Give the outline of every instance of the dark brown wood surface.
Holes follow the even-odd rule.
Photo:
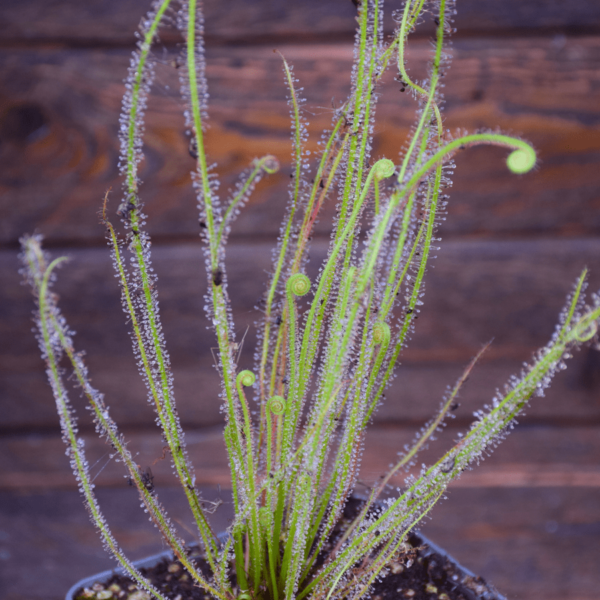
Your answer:
[[[432,521],[423,530],[473,570],[494,582],[511,598],[534,600],[561,600],[566,597],[588,600],[596,599],[599,529],[598,508],[600,497],[597,431],[593,428],[569,428],[519,427],[482,467],[463,475],[449,490],[449,498],[434,509]],[[4,437],[0,442],[0,458],[4,461],[18,455],[20,462],[4,475],[0,489],[0,554],[0,574],[5,598],[56,599],[75,579],[113,565],[103,553],[62,456],[60,441],[47,435]],[[92,436],[86,436],[86,447],[90,457],[101,506],[123,546],[134,559],[161,549],[160,540],[147,520],[119,465],[110,460],[104,447]],[[213,516],[216,528],[225,528],[232,512],[228,493],[214,486],[224,482],[225,464],[220,430],[188,431],[188,444],[205,499],[225,501]],[[174,515],[184,537],[192,539],[193,525],[181,494],[171,486],[170,466],[162,459],[159,434],[131,434],[131,447],[143,469],[151,465],[161,501]],[[387,428],[371,430],[360,481],[368,486],[394,457],[393,447],[411,441],[411,431]],[[31,574],[16,583],[8,574],[27,570]],[[456,436],[456,428],[445,431],[446,438]],[[434,448],[424,460],[436,453]]]
[[[600,451],[597,444],[597,430],[594,426],[562,427],[525,423],[520,425],[481,467],[465,473],[451,484],[451,488],[513,487],[590,487],[600,491]],[[70,467],[63,459],[63,442],[52,434],[36,433],[29,436],[7,435],[0,440],[0,458],[7,466],[0,487],[4,491],[14,490],[77,489]],[[372,485],[397,459],[398,452],[416,436],[413,428],[382,423],[371,427],[366,438],[366,451],[362,462],[359,488]],[[228,486],[227,461],[221,426],[209,428],[188,429],[186,441],[192,462],[197,466],[195,473],[199,485]],[[177,480],[163,451],[163,443],[157,430],[146,429],[128,434],[129,449],[142,469],[151,468],[156,486],[177,486]],[[91,432],[83,435],[91,475],[97,487],[121,488],[127,485],[127,477],[123,465],[113,461],[105,444]],[[431,462],[455,440],[460,428],[453,421],[420,456],[420,461]],[[401,474],[392,481],[400,486],[406,474]],[[10,464],[11,456],[19,456],[19,463]]]
[[[580,487],[526,487],[515,488],[456,488],[449,493],[449,499],[439,503],[423,531],[464,564],[498,586],[510,598],[516,600],[596,600],[598,588],[597,566],[600,535],[597,516],[598,491]],[[59,600],[75,580],[114,566],[114,562],[104,552],[76,491],[51,489],[42,491],[0,492],[0,528],[13,536],[1,543],[11,555],[0,563],[3,598],[14,600]],[[112,524],[122,546],[134,558],[141,558],[162,549],[160,539],[139,507],[135,493],[128,486],[120,488],[98,488],[98,497],[106,517]],[[157,488],[162,502],[175,514],[182,536],[192,541],[192,523],[182,497],[174,488]],[[226,503],[216,513],[216,527],[226,527],[232,508]],[[204,488],[205,498],[228,501],[228,495],[213,488]],[[28,573],[15,581],[14,573]]]
[[[58,600],[75,579],[110,566],[83,508],[62,448],[54,406],[31,330],[31,301],[18,273],[18,239],[24,232],[43,232],[54,255],[67,254],[72,260],[61,269],[57,290],[80,349],[85,349],[94,384],[107,394],[112,413],[130,440],[141,467],[152,466],[161,496],[189,538],[189,522],[181,495],[177,495],[134,362],[97,211],[106,189],[112,188],[110,211],[118,207],[117,117],[135,29],[147,0],[25,0],[0,3],[0,486],[0,600]],[[586,0],[460,0],[445,93],[445,119],[449,130],[498,126],[534,142],[541,161],[534,172],[517,178],[506,171],[504,150],[478,147],[460,153],[438,257],[427,274],[425,303],[413,338],[367,440],[360,485],[372,483],[438,406],[447,386],[454,383],[472,356],[492,337],[494,342],[464,388],[456,417],[422,459],[428,463],[469,424],[472,415],[551,336],[556,318],[581,268],[591,269],[591,289],[600,291],[600,4]],[[577,353],[544,398],[534,398],[519,426],[486,462],[457,481],[424,530],[466,565],[516,600],[597,600],[600,589],[600,353],[588,348]],[[264,292],[269,253],[285,209],[290,168],[289,113],[277,47],[293,65],[306,95],[311,151],[348,91],[355,9],[351,0],[206,0],[207,68],[211,97],[207,145],[225,194],[252,159],[270,152],[280,159],[281,172],[264,180],[234,226],[228,257],[230,290],[239,339],[248,330],[239,366],[251,367],[256,303]],[[198,478],[209,498],[227,498],[227,469],[222,446],[217,377],[210,348],[216,345],[202,310],[206,285],[189,171],[193,167],[177,94],[176,37],[167,30],[155,55],[157,75],[149,106],[142,194],[149,217],[164,325],[173,362],[178,403]],[[162,547],[120,470],[91,432],[87,412],[74,394],[102,504],[123,546],[136,558]],[[413,120],[415,104],[389,76],[379,98],[374,155],[397,158]],[[430,46],[427,27],[409,47],[409,66],[415,78],[425,75]],[[334,206],[331,202],[318,225],[309,271],[314,275],[325,248]],[[226,503],[216,514],[218,529],[227,526],[231,507]]]
[[[141,17],[150,5],[149,0],[89,0],[85,2],[74,0],[61,0],[53,2],[42,0],[21,0],[18,11],[6,1],[0,8],[0,37],[5,45],[47,42],[91,45],[132,43],[135,39],[133,35]],[[356,8],[351,0],[264,0],[256,2],[245,0],[205,0],[203,4],[205,13],[207,36],[210,42],[233,43],[250,40],[258,44],[284,38],[309,39],[340,36],[351,38],[354,32]],[[496,2],[488,0],[460,0],[457,4],[456,27],[463,33],[476,34],[502,32],[549,30],[564,33],[597,30],[600,25],[600,6],[588,0],[537,0]],[[387,0],[386,7],[388,14],[403,7],[401,0]],[[393,22],[387,18],[388,29],[393,28]]]
[[[465,418],[488,398],[552,335],[557,317],[578,274],[586,265],[592,268],[591,289],[600,289],[600,240],[563,238],[556,240],[489,241],[469,240],[444,242],[427,280],[427,296],[412,343],[403,355],[401,368],[376,419],[396,422],[425,420],[437,407],[447,385],[452,385],[472,356],[491,338],[495,340],[462,394],[470,402]],[[116,419],[124,426],[153,425],[154,416],[135,365],[109,256],[104,248],[74,249],[62,250],[73,259],[61,271],[57,287],[68,322],[77,331],[76,346],[87,351],[95,384],[106,394]],[[211,349],[217,345],[202,309],[206,287],[200,244],[157,245],[154,254],[165,331],[173,360],[180,411],[184,421],[196,427],[221,423],[218,378]],[[0,272],[8,285],[0,291],[1,305],[8,307],[0,328],[2,337],[13,342],[0,353],[0,362],[9,374],[3,382],[6,405],[3,421],[4,430],[55,427],[57,422],[34,336],[21,334],[31,326],[31,307],[28,288],[19,285],[17,251],[0,252]],[[527,418],[575,422],[591,419],[600,426],[600,355],[586,348],[573,359],[571,367],[557,382],[543,402],[533,401]],[[270,243],[231,243],[227,255],[232,303],[239,341],[248,327],[239,366],[251,369],[257,304],[263,292],[270,263]],[[322,242],[314,244],[309,272],[314,274],[327,246]]]
[[[594,37],[559,38],[546,36],[507,41],[503,38],[458,39],[453,46],[454,60],[446,78],[446,124],[449,130],[497,127],[517,132],[537,146],[541,168],[523,177],[509,177],[504,164],[505,152],[497,148],[471,148],[457,157],[458,166],[447,220],[442,229],[443,235],[513,236],[591,236],[600,232],[600,189],[596,168],[600,143],[600,38]],[[24,231],[40,230],[52,243],[101,244],[105,233],[98,223],[97,210],[106,189],[113,188],[113,211],[118,204],[117,123],[124,74],[129,60],[129,50],[68,49],[0,50],[3,67],[0,73],[0,130],[4,132],[0,155],[3,166],[0,182],[3,192],[0,208],[0,244],[14,246]],[[280,173],[265,179],[233,228],[234,236],[275,235],[285,209],[289,179],[289,120],[281,62],[270,46],[208,48],[211,126],[207,133],[208,157],[217,163],[225,194],[254,157],[273,152],[281,161]],[[196,238],[198,231],[195,204],[189,183],[190,159],[177,88],[177,73],[170,56],[159,54],[156,83],[147,116],[147,157],[142,170],[142,195],[149,217],[149,231],[163,239]],[[315,152],[321,131],[330,125],[333,103],[340,104],[348,92],[352,50],[350,44],[280,46],[306,91],[311,150]],[[412,123],[416,104],[392,81],[386,81],[378,107],[374,155],[397,157]],[[430,42],[422,40],[410,47],[411,74],[425,76]],[[327,233],[335,204],[327,204],[317,231]]]

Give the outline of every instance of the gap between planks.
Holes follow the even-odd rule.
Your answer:
[[[504,488],[571,487],[600,488],[600,462],[596,459],[600,451],[600,431],[596,428],[576,428],[529,427],[519,429],[482,465],[466,472],[451,484],[451,488]],[[41,489],[76,489],[75,480],[64,454],[63,442],[58,435],[42,436],[5,436],[0,441],[0,491],[23,491]],[[227,490],[230,482],[227,460],[221,432],[215,428],[209,431],[191,431],[186,434],[190,458],[196,469],[197,485],[218,485]],[[397,450],[412,439],[413,434],[405,429],[381,428],[373,427],[368,432],[358,486],[367,487],[386,471],[397,454]],[[156,486],[177,486],[172,474],[168,454],[164,459],[159,433],[135,433],[127,436],[134,458],[142,469],[152,468]],[[122,466],[111,459],[103,441],[93,436],[83,436],[96,487],[126,487],[128,483]],[[443,452],[435,446],[448,446],[448,438],[456,435],[456,429],[446,429],[419,460],[430,464]],[[405,473],[391,481],[395,485],[402,485]]]

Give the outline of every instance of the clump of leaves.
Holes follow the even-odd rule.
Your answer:
[[[273,155],[255,160],[229,199],[222,202],[208,164],[203,137],[207,107],[201,13],[197,0],[160,0],[142,21],[138,46],[131,61],[121,119],[121,164],[125,190],[118,212],[126,229],[121,237],[103,212],[134,351],[178,478],[194,518],[211,575],[202,572],[190,561],[186,547],[161,505],[156,492],[138,468],[100,392],[91,386],[85,365],[50,288],[61,257],[50,262],[37,235],[23,238],[25,271],[36,296],[39,337],[71,462],[89,511],[105,543],[131,577],[158,599],[166,599],[131,563],[118,546],[96,500],[83,447],[65,386],[61,361],[66,356],[94,414],[97,429],[126,468],[151,519],[193,580],[211,596],[224,600],[238,597],[277,600],[362,597],[400,551],[408,533],[425,517],[453,479],[499,441],[532,395],[541,394],[574,346],[594,338],[600,313],[600,299],[594,295],[591,307],[583,303],[585,271],[574,288],[553,337],[518,377],[513,377],[455,445],[392,498],[374,503],[392,475],[412,461],[447,415],[464,376],[443,403],[438,415],[417,435],[413,445],[369,497],[360,515],[332,544],[332,535],[355,486],[366,427],[378,406],[422,304],[423,280],[452,167],[452,155],[465,145],[494,144],[508,148],[507,167],[516,174],[532,170],[537,158],[529,143],[496,132],[482,132],[451,137],[443,130],[439,81],[450,60],[444,49],[455,9],[452,0],[408,0],[396,17],[398,25],[393,40],[385,43],[382,32],[382,0],[364,0],[359,4],[351,94],[335,115],[311,177],[300,98],[291,67],[282,59],[292,118],[293,172],[288,209],[284,220],[267,289],[254,370],[238,371],[225,261],[227,238],[233,222],[258,180],[279,168]],[[152,45],[164,23],[178,26],[185,43],[179,71],[191,152],[196,159],[194,182],[200,211],[208,279],[207,308],[216,336],[226,424],[224,434],[230,463],[235,517],[224,541],[215,536],[198,492],[176,408],[170,361],[161,329],[157,282],[151,266],[151,247],[142,210],[138,167],[143,158],[143,119],[153,75]],[[373,160],[371,153],[378,85],[385,71],[396,64],[402,84],[418,105],[416,122],[398,162],[385,158]],[[437,24],[428,80],[419,83],[410,78],[405,61],[407,37],[427,15]],[[315,282],[304,273],[312,228],[324,203],[334,201],[338,208],[329,249]]]

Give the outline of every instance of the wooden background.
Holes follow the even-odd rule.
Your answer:
[[[57,287],[80,348],[86,348],[94,384],[106,393],[114,416],[127,433],[142,468],[151,464],[162,499],[176,511],[183,506],[161,454],[161,444],[132,359],[117,290],[97,213],[105,190],[113,188],[111,210],[118,205],[117,119],[135,27],[148,2],[141,0],[24,0],[0,3],[0,315],[0,597],[9,600],[58,600],[74,580],[111,565],[88,521],[65,458],[51,396],[30,328],[32,303],[18,276],[18,237],[38,230],[53,253],[71,256]],[[600,4],[591,0],[460,0],[452,66],[446,79],[446,122],[449,129],[499,126],[531,141],[540,152],[539,168],[521,178],[508,174],[501,149],[472,148],[460,155],[439,257],[427,275],[427,298],[417,331],[369,437],[361,479],[372,482],[437,406],[443,393],[482,344],[494,337],[494,344],[465,388],[457,417],[425,459],[434,455],[470,422],[471,415],[551,335],[556,318],[579,271],[589,266],[593,291],[600,287]],[[480,468],[461,477],[424,530],[474,571],[491,580],[513,600],[591,600],[600,597],[600,355],[587,347],[577,354],[544,398],[535,398],[515,432]],[[348,92],[355,8],[350,0],[211,0],[205,2],[211,126],[206,143],[225,192],[254,157],[273,152],[282,163],[281,173],[264,181],[235,225],[227,258],[238,333],[252,337],[253,307],[263,292],[272,247],[284,209],[290,170],[289,122],[278,48],[292,64],[305,92],[312,150],[333,110]],[[149,215],[165,330],[173,360],[179,405],[199,479],[208,496],[226,501],[215,515],[220,527],[228,523],[227,472],[222,446],[217,381],[210,350],[215,345],[202,311],[205,286],[195,204],[188,182],[192,166],[177,96],[176,41],[168,32],[158,53],[157,80],[149,108],[142,194]],[[161,548],[123,475],[83,421],[101,501],[124,547],[136,558]],[[374,155],[396,159],[412,121],[414,105],[390,77],[379,104]],[[410,44],[409,63],[415,77],[424,72],[430,46],[426,32]],[[311,269],[324,253],[332,207],[320,221]],[[239,364],[251,366],[251,345],[246,342]],[[178,519],[184,533],[189,524],[188,513],[180,509]]]

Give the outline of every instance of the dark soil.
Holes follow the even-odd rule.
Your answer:
[[[373,586],[371,593],[371,600],[503,600],[500,595],[480,577],[474,577],[466,573],[447,558],[431,549],[417,534],[411,534],[408,541],[413,550],[408,552],[401,561],[392,563],[388,574]],[[155,587],[172,600],[209,600],[210,597],[197,587],[178,561],[165,559],[152,568],[142,568],[141,572],[148,577]],[[75,595],[75,600],[151,600],[146,592],[140,591],[130,579],[121,575],[115,574],[105,584],[96,584],[91,588],[79,590]],[[341,524],[349,522],[360,510],[360,501],[351,498],[346,507]],[[192,549],[191,556],[202,571],[207,573],[207,566],[197,549]]]
[[[413,563],[409,566],[398,563],[392,563],[390,570],[383,580],[375,584],[372,589],[372,600],[390,600],[394,599],[425,600],[495,600],[502,597],[480,577],[473,577],[466,574],[445,556],[439,554],[429,548],[416,534],[409,539],[411,545],[416,548],[416,557]]]

